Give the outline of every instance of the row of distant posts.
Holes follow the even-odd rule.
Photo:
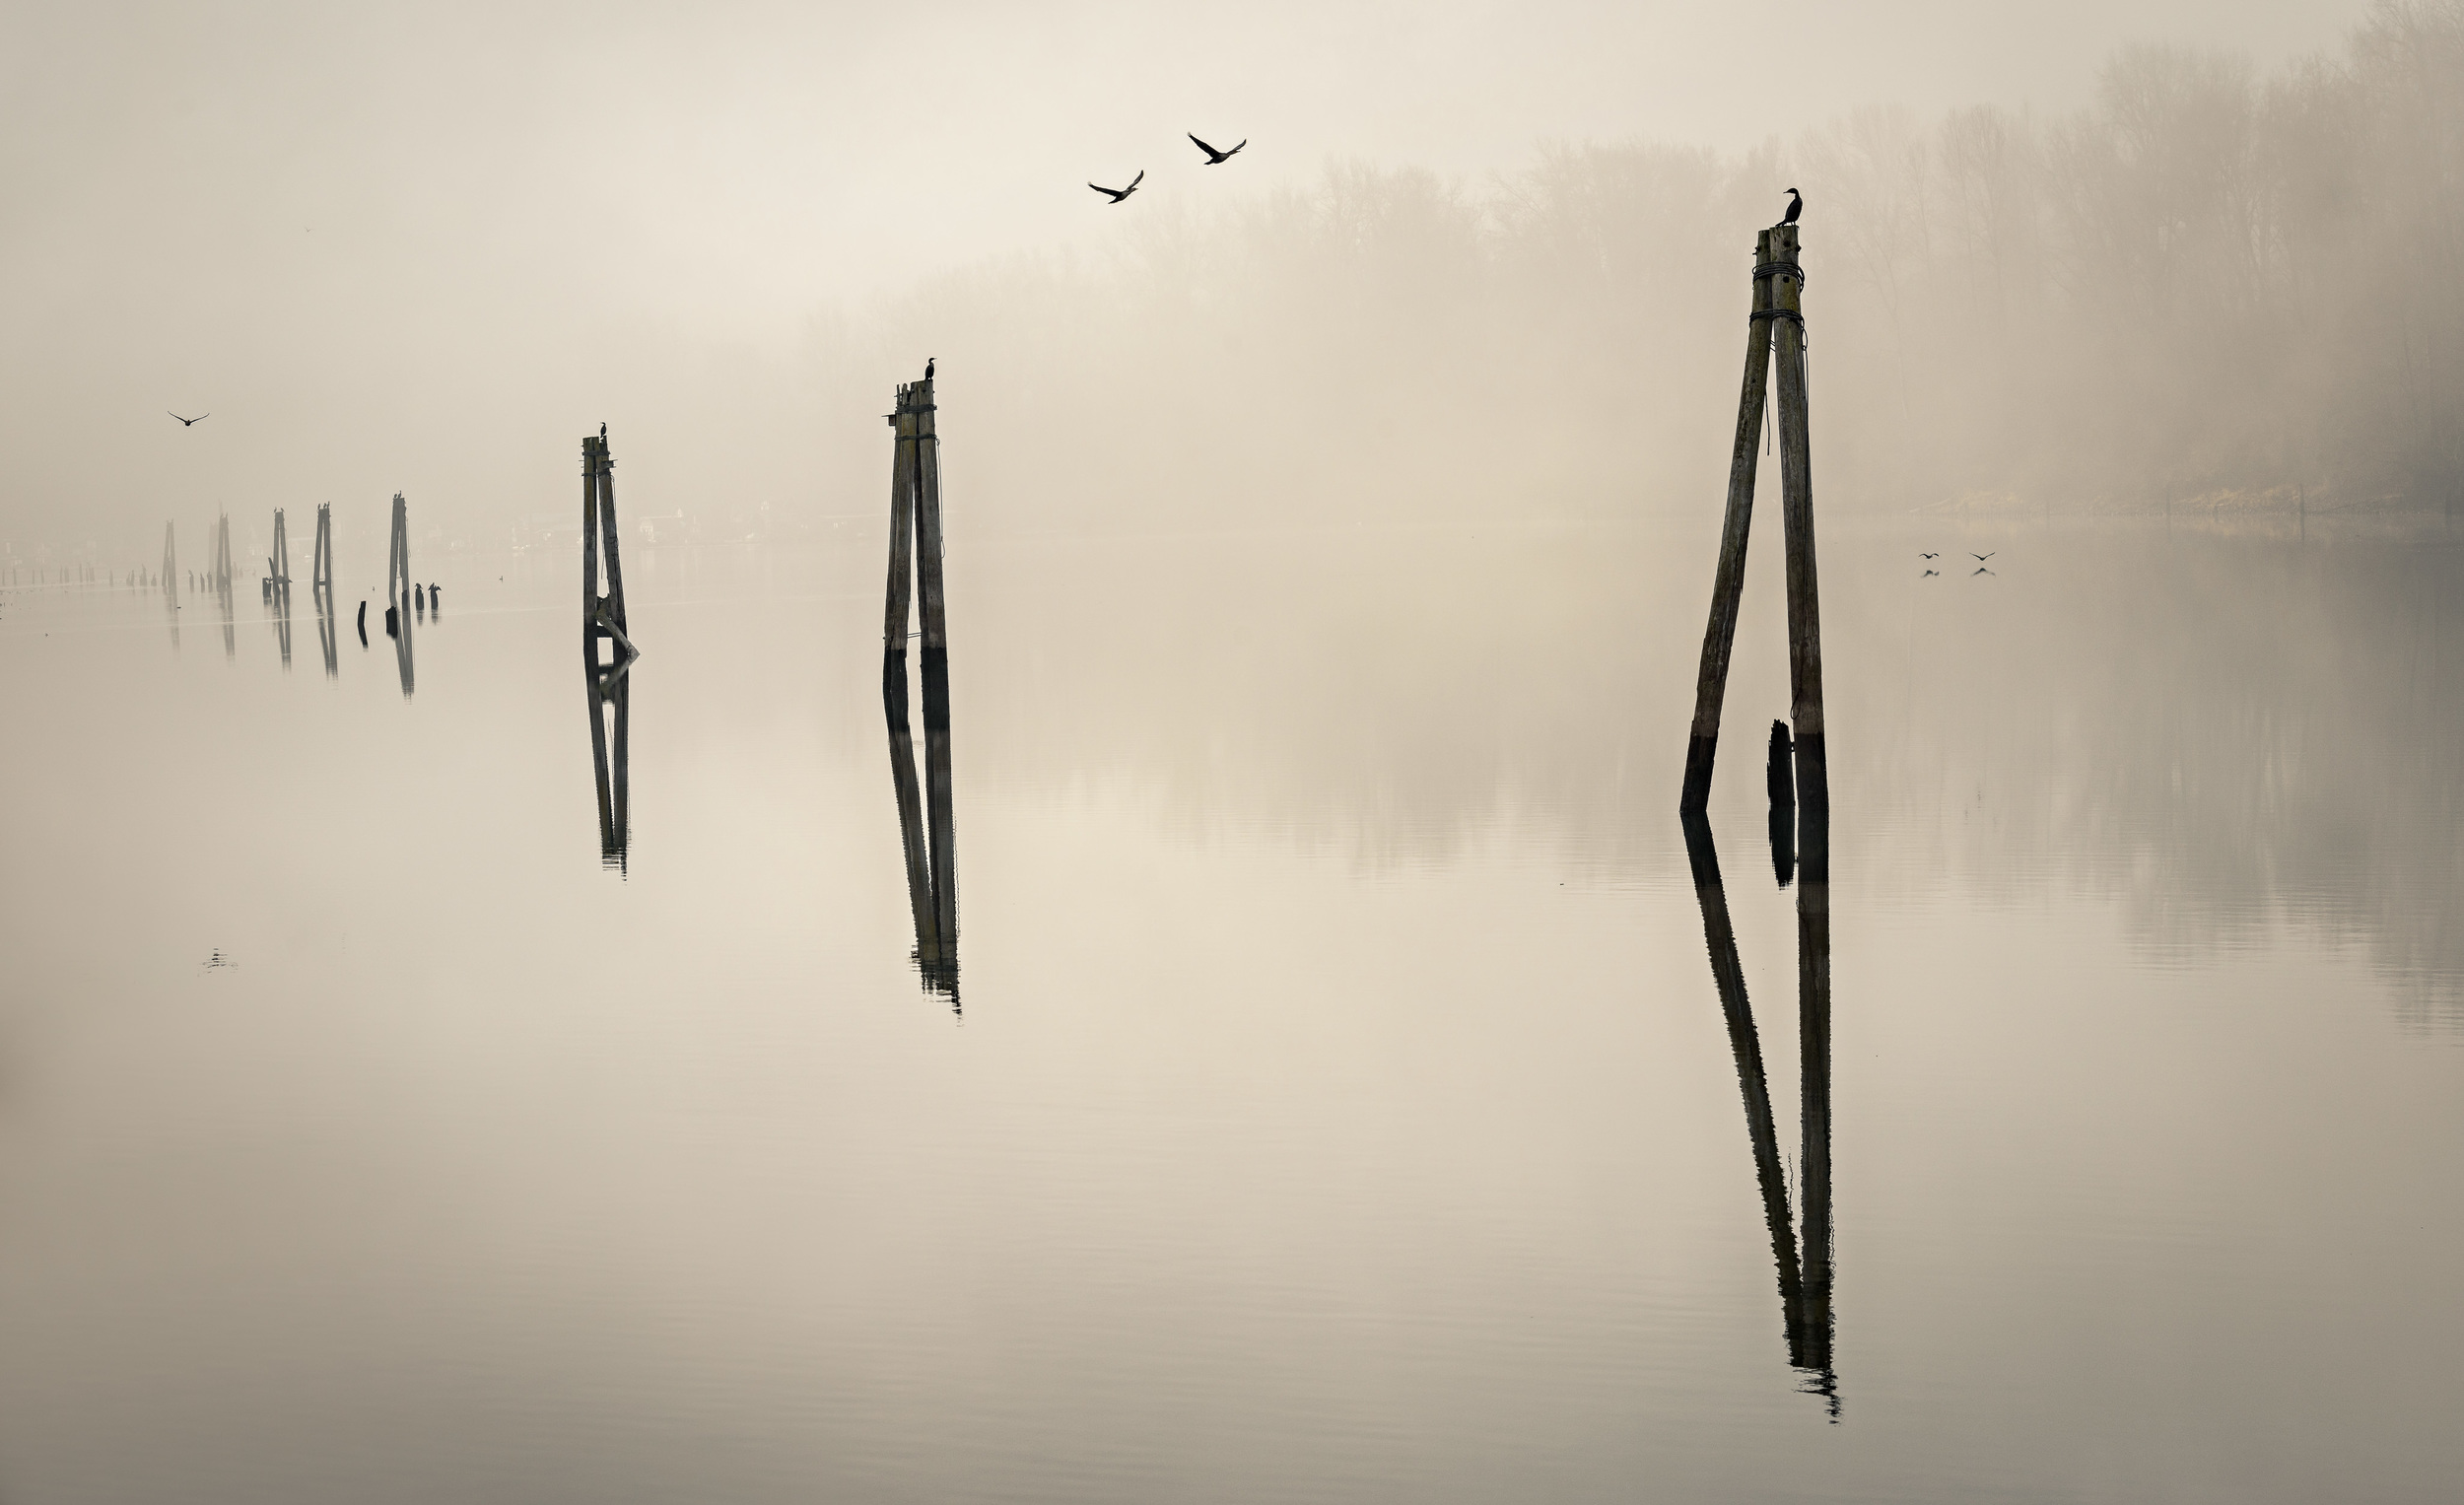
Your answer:
[[[1798,226],[1779,224],[1758,235],[1745,371],[1721,540],[1679,808],[1715,983],[1730,1036],[1779,1284],[1790,1360],[1837,1417],[1839,1401],[1832,1349],[1832,1220],[1830,1112],[1830,953],[1827,771],[1813,508],[1803,287]],[[1802,1229],[1794,1226],[1769,1089],[1707,811],[1725,687],[1741,599],[1767,390],[1775,364],[1793,726],[1774,721],[1765,765],[1773,863],[1780,884],[1798,879],[1798,973],[1802,1148],[1800,1183]]]
[[[896,434],[893,467],[882,688],[910,895],[918,940],[916,960],[926,987],[947,996],[957,1008],[957,913],[940,488],[933,383],[930,377],[898,387],[894,413],[885,416]],[[912,582],[920,622],[925,739],[925,787],[920,799],[910,724],[907,660]]]

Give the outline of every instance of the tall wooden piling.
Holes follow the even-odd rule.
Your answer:
[[[1827,782],[1813,514],[1806,351],[1798,227],[1780,224],[1758,234],[1745,381],[1733,446],[1730,484],[1711,610],[1700,666],[1680,810],[1699,813],[1707,803],[1745,567],[1762,411],[1772,367],[1777,369],[1776,428],[1780,449],[1797,797],[1801,804],[1827,806]]]
[[[162,587],[166,596],[175,601],[178,594],[178,570],[175,553],[174,522],[167,521],[161,574]]]
[[[630,640],[619,545],[620,526],[614,499],[612,454],[603,431],[582,440],[582,635],[603,863],[621,870],[627,864],[629,846],[629,670],[641,654]],[[603,663],[598,652],[602,641],[610,646],[609,661]],[[605,570],[606,591],[600,592],[601,565]]]
[[[1711,607],[1697,678],[1697,693],[1679,810],[1696,814],[1706,807],[1713,772],[1724,696],[1744,580],[1767,386],[1775,266],[1771,252],[1775,228],[1758,234],[1741,399],[1732,449],[1732,463]]]
[[[883,691],[918,936],[918,961],[928,987],[948,994],[955,1008],[957,912],[943,541],[933,382],[930,377],[898,386],[894,410],[887,418],[895,433],[884,630]],[[906,661],[912,599],[920,624],[925,742],[924,808],[915,810],[916,783],[909,720]]]
[[[386,589],[388,633],[394,641],[401,691],[407,700],[415,691],[412,592],[414,586],[409,560],[410,550],[406,498],[398,492],[392,496]]]
[[[1800,805],[1814,809],[1827,809],[1827,781],[1815,542],[1813,503],[1806,333],[1802,303],[1804,283],[1797,225],[1781,225],[1771,232],[1773,351],[1777,381],[1794,748]]]

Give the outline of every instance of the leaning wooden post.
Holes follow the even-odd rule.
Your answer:
[[[1758,235],[1743,387],[1733,445],[1731,473],[1712,601],[1698,674],[1697,695],[1679,811],[1700,812],[1706,807],[1712,778],[1724,693],[1742,592],[1769,365],[1773,229]]]
[[[917,418],[910,405],[910,385],[898,387],[894,413],[888,419],[895,432],[887,583],[885,597],[883,680],[885,696],[896,695],[899,720],[906,721],[906,650],[913,572],[912,541],[915,529],[915,497],[918,466]]]
[[[1778,390],[1778,433],[1781,462],[1794,742],[1800,806],[1820,809],[1828,806],[1817,581],[1812,490],[1805,328],[1802,306],[1804,275],[1799,265],[1798,226],[1781,225],[1771,231],[1771,258],[1774,263],[1772,316]]]

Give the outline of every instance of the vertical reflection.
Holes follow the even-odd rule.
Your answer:
[[[602,865],[623,872],[627,870],[629,847],[629,706],[631,658],[621,658],[606,669],[593,665],[586,668]]]
[[[1803,1133],[1804,1277],[1798,1318],[1791,1323],[1792,1362],[1812,1375],[1814,1390],[1826,1397],[1835,1419],[1839,1404],[1833,1361],[1832,1287],[1832,1216],[1830,1131],[1830,930],[1828,884],[1828,800],[1813,798],[1802,805],[1798,898],[1801,1078]]]
[[[1790,1364],[1804,1375],[1810,1391],[1826,1397],[1828,1413],[1835,1419],[1840,1405],[1831,1360],[1828,1131],[1828,941],[1826,865],[1818,885],[1810,849],[1800,889],[1801,1005],[1806,1119],[1805,1214],[1803,1253],[1794,1227],[1766,1075],[1710,826],[1701,812],[1682,815],[1689,864],[1704,924],[1706,943],[1736,1065],[1777,1278]],[[1818,969],[1808,941],[1818,932]],[[1810,910],[1807,894],[1818,886],[1821,894]],[[1819,973],[1819,992],[1805,985]]]
[[[912,738],[903,652],[885,652],[883,684],[885,718],[909,894],[917,938],[915,960],[926,990],[948,997],[955,1012],[959,1009],[954,855],[954,828],[945,656],[928,650],[924,659],[924,682],[927,788],[920,789]]]

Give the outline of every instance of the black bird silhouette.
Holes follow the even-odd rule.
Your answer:
[[[1922,553],[1920,557],[1929,560],[1935,559],[1939,557],[1939,553]]]
[[[607,425],[603,422],[600,427],[600,432],[599,436],[604,442],[607,432]]]
[[[1971,553],[1971,557],[1979,561],[1980,564],[1988,560],[1998,554],[1998,551],[1993,551],[1986,554],[1979,555]]]
[[[1796,224],[1803,209],[1803,200],[1798,190],[1792,187],[1789,191],[1792,201],[1783,216],[1782,224]]]
[[[937,358],[928,358],[925,378],[928,381],[933,379]]]
[[[1208,158],[1207,166],[1219,165],[1227,161],[1246,146],[1245,138],[1233,148],[1226,151],[1218,151],[1192,133],[1189,137]]]
[[[1997,573],[1981,566],[1976,571],[1972,572],[1971,579],[1978,575],[1993,575]]]
[[[1136,190],[1144,175],[1142,169],[1134,179],[1124,189],[1114,190],[1090,182],[1088,186],[1109,196],[1112,203],[1117,204],[1123,201]]]
[[[1940,572],[1932,569],[1928,569],[1923,572],[1923,577],[1938,577]]]
[[[186,418],[171,411],[168,416],[172,416],[183,424],[183,427],[191,426],[195,423],[211,416],[210,413],[201,414],[195,419]]]

